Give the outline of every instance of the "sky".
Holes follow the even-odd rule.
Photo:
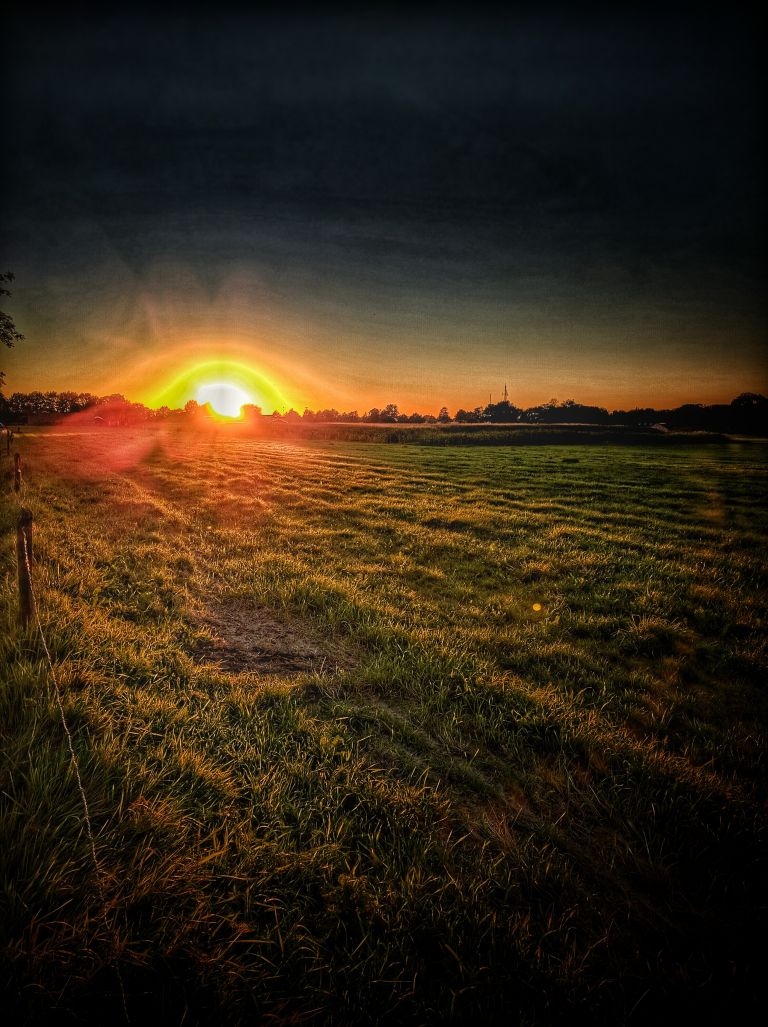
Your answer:
[[[205,384],[232,383],[265,407],[364,409],[393,402],[405,411],[476,406],[500,398],[505,382],[512,400],[524,407],[556,397],[615,408],[727,402],[743,391],[768,392],[763,268],[766,220],[763,153],[764,83],[758,72],[758,26],[734,5],[715,15],[652,12],[629,14],[604,6],[579,15],[541,4],[506,15],[443,10],[406,16],[326,8],[323,14],[247,14],[189,6],[166,14],[26,13],[20,6],[5,19],[3,151],[0,184],[0,269],[16,273],[12,296],[3,303],[27,338],[0,356],[7,393],[40,389],[117,392],[150,405],[181,405]]]

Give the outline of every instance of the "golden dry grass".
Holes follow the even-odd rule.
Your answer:
[[[119,430],[29,433],[19,441],[36,525],[35,588],[77,746],[106,882],[110,933],[105,930],[74,784],[40,644],[15,624],[12,500],[3,509],[2,733],[3,983],[9,1009],[19,1022],[117,1022],[120,1012],[112,948],[121,967],[132,1022],[203,1023],[644,1023],[685,1013],[705,1022],[750,1008],[762,964],[749,932],[761,922],[765,790],[765,449],[759,444],[646,450],[612,446],[483,448],[268,442],[239,437],[224,428],[205,434]],[[268,615],[351,659],[310,673],[264,673],[264,662],[217,663],[209,612],[229,609]]]

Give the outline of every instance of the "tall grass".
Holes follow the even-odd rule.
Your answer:
[[[648,1023],[684,1014],[706,1023],[755,1012],[762,955],[753,940],[764,913],[766,582],[765,449],[760,445],[653,450],[599,447],[441,449],[346,443],[264,443],[222,431],[198,438],[137,432],[43,433],[22,439],[36,532],[35,588],[91,808],[108,903],[105,925],[74,781],[39,640],[15,623],[14,505],[2,505],[0,852],[2,856],[2,988],[16,1022],[118,1022],[121,1014],[114,962],[121,968],[132,1022],[205,1023]],[[205,613],[233,605],[286,618],[352,652],[351,669],[289,676],[226,671],[211,660]]]

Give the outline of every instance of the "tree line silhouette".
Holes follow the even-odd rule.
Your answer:
[[[249,404],[242,407],[242,419],[249,423],[270,420],[294,423],[447,424],[567,424],[624,425],[634,427],[656,427],[660,430],[699,430],[743,434],[768,435],[768,397],[755,393],[743,393],[728,404],[686,404],[673,409],[639,408],[609,412],[606,408],[578,403],[570,398],[562,402],[552,399],[537,406],[522,408],[507,400],[467,409],[460,408],[452,415],[444,405],[437,414],[405,413],[392,403],[372,408],[361,415],[358,411],[342,412],[330,408],[313,411],[307,408],[300,414],[294,409],[265,415],[257,405]],[[155,409],[128,400],[120,394],[101,397],[85,392],[35,392],[14,394],[7,398],[0,392],[0,421],[7,423],[46,423],[73,414],[81,414],[85,420],[114,425],[128,425],[167,420],[186,422],[211,417],[213,410],[191,399],[182,410],[165,406]]]

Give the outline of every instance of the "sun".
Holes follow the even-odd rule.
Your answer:
[[[210,404],[211,408],[220,416],[234,418],[240,417],[243,405],[254,402],[252,397],[243,389],[238,386],[224,382],[216,382],[202,385],[198,388],[196,399],[200,405]]]
[[[172,409],[183,408],[190,399],[203,406],[210,403],[210,408],[219,418],[234,419],[242,418],[242,405],[251,404],[259,407],[264,413],[269,414],[274,410],[284,410],[296,405],[295,400],[284,391],[282,386],[263,370],[245,362],[222,358],[216,358],[189,364],[149,398],[149,404],[156,408],[165,405]]]

